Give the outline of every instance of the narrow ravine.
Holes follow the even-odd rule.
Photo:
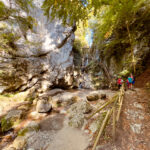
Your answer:
[[[150,150],[150,47],[150,0],[46,0],[0,0],[0,150]]]

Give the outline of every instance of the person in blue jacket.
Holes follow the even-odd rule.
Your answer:
[[[133,79],[133,75],[132,74],[128,77],[129,89],[132,89],[133,87],[134,80]]]

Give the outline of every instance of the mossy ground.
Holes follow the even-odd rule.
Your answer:
[[[0,96],[0,115],[1,115],[6,112],[7,112],[17,105],[19,103],[25,101],[28,95],[28,92],[20,92],[22,93],[18,93],[12,94],[14,93],[9,93],[1,95]],[[4,132],[9,130],[15,125],[19,124],[20,122],[20,118],[15,119],[11,118],[12,119],[6,119],[5,116],[1,119],[1,131]]]

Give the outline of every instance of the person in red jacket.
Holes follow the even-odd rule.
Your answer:
[[[123,82],[122,78],[120,76],[117,81],[118,86],[119,90],[121,86],[122,86]]]

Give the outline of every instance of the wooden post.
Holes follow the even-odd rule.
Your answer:
[[[121,110],[123,102],[124,90],[124,85],[122,85],[120,93],[120,99],[118,112],[116,120],[119,121]]]
[[[113,137],[113,141],[115,141],[116,129],[116,105],[114,103],[113,110],[113,129],[112,133]]]
[[[94,145],[92,149],[93,150],[95,150],[96,147],[99,139],[102,133],[103,132],[106,125],[108,121],[110,114],[111,116],[112,110],[113,109],[109,110],[108,110],[106,115],[103,121],[102,125],[100,129],[97,137],[96,138],[95,143],[94,141]]]

